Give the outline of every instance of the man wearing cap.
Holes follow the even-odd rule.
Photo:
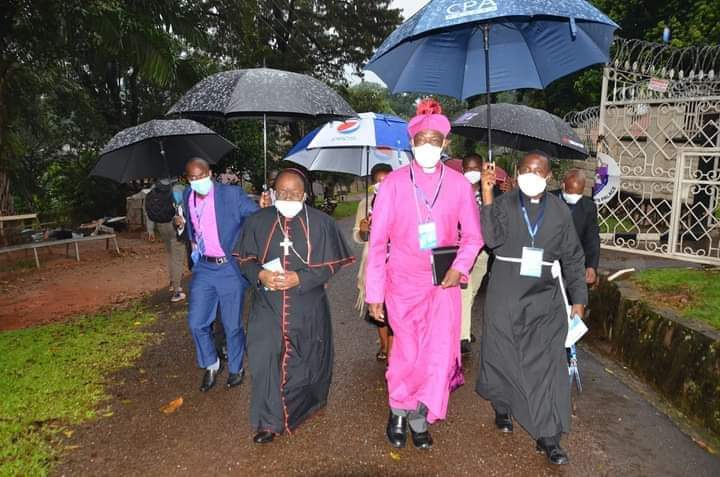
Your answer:
[[[372,234],[369,243],[366,282],[366,298],[370,314],[377,320],[385,320],[383,302],[387,306],[389,322],[394,331],[395,337],[386,375],[388,387],[390,412],[387,428],[388,441],[395,447],[405,447],[409,426],[415,447],[428,450],[433,444],[427,425],[445,418],[450,392],[463,383],[460,349],[461,298],[459,284],[464,282],[483,243],[472,185],[459,173],[440,163],[442,151],[446,147],[450,124],[435,100],[423,100],[418,106],[416,115],[409,123],[408,130],[412,140],[414,159],[410,165],[398,169],[386,178],[376,200]],[[457,254],[438,285],[434,285],[432,261],[434,248],[457,246]]]

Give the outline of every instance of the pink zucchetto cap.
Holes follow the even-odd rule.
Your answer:
[[[442,108],[439,102],[430,98],[426,98],[419,102],[416,109],[416,115],[408,122],[408,131],[412,139],[418,133],[427,130],[435,130],[447,136],[451,129],[451,124],[447,117],[442,114]]]

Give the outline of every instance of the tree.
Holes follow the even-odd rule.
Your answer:
[[[720,9],[717,1],[709,0],[626,0],[621,2],[613,0],[591,0],[593,4],[604,12],[620,26],[618,35],[630,39],[641,39],[653,42],[661,42],[664,26],[670,26],[672,34],[671,46],[684,47],[694,45],[712,45],[720,43]],[[599,65],[554,81],[544,90],[528,90],[520,92],[519,100],[531,106],[542,108],[561,116],[573,110],[581,110],[600,103],[602,70]]]
[[[88,150],[91,156],[117,130],[163,113],[171,99],[173,86],[183,84],[182,75],[196,70],[186,66],[196,58],[191,54],[182,59],[182,52],[190,43],[201,44],[205,33],[196,20],[203,2],[199,0],[179,3],[173,1],[65,0],[44,0],[31,2],[12,0],[0,5],[0,51],[0,214],[11,211],[10,177],[20,184],[20,196],[28,206],[37,193],[47,193],[37,180],[37,165],[49,165],[56,157],[60,147],[67,144],[71,153]],[[39,159],[30,172],[28,158]]]

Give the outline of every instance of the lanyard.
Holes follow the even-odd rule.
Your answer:
[[[196,219],[197,225],[195,233],[198,237],[198,242],[202,240],[201,219],[207,205],[209,198],[210,197],[206,197],[202,202],[202,208],[199,208],[197,202],[197,197],[196,192],[193,191],[193,196],[194,214]]]
[[[529,234],[531,238],[531,242],[533,249],[535,246],[535,238],[542,224],[544,217],[546,202],[544,196],[541,200],[541,203],[539,212],[534,224],[530,222],[529,216],[527,210],[525,206],[524,198],[522,192],[519,192],[521,210],[523,214],[523,218],[527,227]]]
[[[444,177],[445,169],[444,165],[440,165],[441,169],[439,181],[435,192],[433,198],[432,202],[429,202],[423,191],[416,183],[412,163],[410,166],[410,176],[411,182],[414,188],[414,197],[416,205],[416,209],[418,214],[418,219],[420,219],[420,213],[418,201],[418,194],[420,195],[430,218],[432,217],[432,210],[439,196]]]

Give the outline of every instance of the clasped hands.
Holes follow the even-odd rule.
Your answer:
[[[295,272],[275,272],[267,270],[263,270],[259,273],[258,278],[264,287],[272,291],[285,291],[299,285],[300,281],[298,274]]]

